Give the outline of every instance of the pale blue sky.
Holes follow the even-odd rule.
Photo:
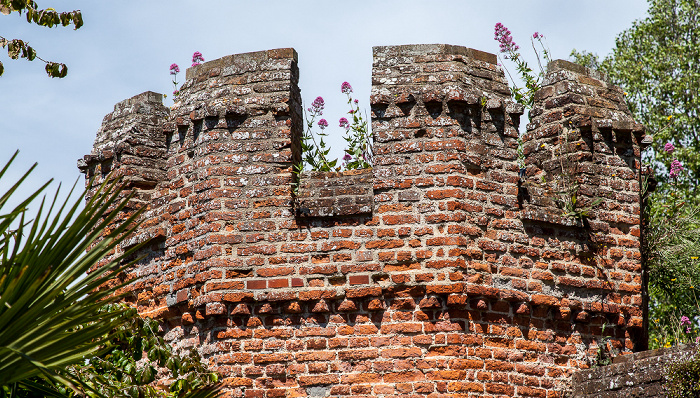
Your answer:
[[[331,125],[330,134],[340,137],[337,121],[347,110],[340,86],[343,81],[350,81],[361,104],[366,107],[370,86],[372,45],[435,43],[459,45],[496,53],[499,45],[493,40],[493,27],[498,21],[507,26],[528,58],[532,55],[528,38],[536,31],[545,35],[553,57],[566,59],[573,48],[605,55],[613,48],[618,33],[631,26],[633,20],[646,17],[647,3],[642,0],[544,0],[460,1],[435,0],[365,1],[209,1],[117,1],[37,0],[41,8],[53,7],[60,11],[82,9],[85,26],[75,32],[69,28],[44,28],[28,24],[22,15],[0,16],[0,36],[28,40],[42,58],[66,63],[70,70],[65,79],[49,79],[43,71],[44,63],[8,59],[6,52],[0,54],[6,72],[0,79],[0,166],[17,150],[21,151],[10,175],[18,176],[34,162],[40,162],[27,187],[39,185],[50,178],[70,185],[80,176],[75,161],[91,151],[93,140],[104,116],[112,110],[115,103],[147,90],[170,94],[172,90],[168,68],[174,61],[182,67],[181,81],[194,51],[200,51],[208,61],[230,54],[286,47],[294,47],[299,55],[300,83],[305,104],[320,95],[327,99],[325,116]],[[344,141],[332,138],[335,155],[341,155]],[[0,192],[4,191],[11,178],[0,181]]]

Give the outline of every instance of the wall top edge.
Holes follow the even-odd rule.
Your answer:
[[[261,63],[268,60],[277,59],[292,59],[293,62],[298,62],[298,54],[294,48],[280,48],[275,49],[229,55],[203,63],[203,64],[187,68],[186,73],[186,79],[189,80],[196,76],[215,68],[219,68],[231,65],[243,63]]]
[[[135,95],[127,99],[121,101],[114,105],[114,111],[138,103],[142,103],[163,104],[163,94],[150,91],[145,91],[145,92]]]
[[[497,62],[497,56],[494,54],[462,46],[443,44],[410,44],[408,45],[380,46],[373,47],[373,55],[376,57],[385,55],[398,56],[415,56],[437,54],[444,54],[463,55],[473,59],[483,61],[495,65]]]
[[[554,72],[560,70],[565,70],[573,72],[590,77],[595,79],[602,80],[607,80],[605,75],[600,72],[569,61],[560,59],[558,59],[549,62],[547,66],[547,72]]]

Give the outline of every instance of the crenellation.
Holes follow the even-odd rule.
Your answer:
[[[592,71],[562,60],[550,63],[544,85],[537,94],[523,142],[525,168],[518,164],[518,131],[524,108],[511,100],[506,78],[494,55],[450,44],[374,47],[371,99],[374,164],[372,169],[331,173],[292,173],[300,158],[303,121],[296,51],[283,49],[228,56],[190,68],[174,105],[169,112],[152,92],[122,103],[106,118],[91,156],[80,166],[89,177],[99,172],[112,147],[127,148],[113,167],[124,173],[141,172],[137,205],[147,207],[144,227],[127,243],[146,242],[145,257],[130,271],[129,298],[142,314],[163,320],[169,342],[178,347],[197,346],[233,393],[254,397],[286,395],[339,395],[561,396],[572,373],[589,366],[605,327],[612,346],[627,354],[644,346],[640,237],[640,154],[645,145],[644,127],[634,122],[624,102],[624,93]],[[577,195],[579,216],[565,213],[563,188]]]

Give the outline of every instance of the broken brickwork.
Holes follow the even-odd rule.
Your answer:
[[[604,329],[614,347],[627,353],[644,347],[640,245],[639,159],[644,129],[632,120],[620,90],[584,68],[562,61],[553,62],[530,115],[532,119],[523,138],[524,168],[518,162],[518,129],[524,109],[511,101],[506,79],[493,54],[446,44],[374,47],[371,104],[375,166],[371,170],[336,173],[303,173],[298,182],[292,170],[299,158],[302,117],[296,51],[283,49],[228,56],[190,69],[174,106],[168,111],[155,93],[145,93],[117,105],[100,129],[93,153],[80,162],[81,169],[98,184],[111,169],[123,174],[136,195],[131,209],[146,205],[144,225],[125,245],[145,242],[144,257],[130,272],[129,297],[142,314],[162,319],[168,340],[178,347],[197,346],[231,391],[251,397],[311,396],[561,396],[573,371],[588,367]],[[576,184],[579,210],[599,200],[585,218],[563,217],[561,192]]]

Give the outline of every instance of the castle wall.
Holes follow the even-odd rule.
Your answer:
[[[613,346],[627,353],[644,346],[640,248],[639,160],[643,128],[632,120],[619,90],[586,69],[561,61],[553,62],[533,108],[527,134],[523,137],[524,167],[518,164],[518,130],[523,108],[511,101],[506,79],[493,54],[446,44],[374,47],[371,104],[375,160],[374,169],[333,173],[304,172],[297,180],[292,165],[299,161],[302,118],[296,51],[283,49],[228,56],[190,69],[174,106],[169,111],[149,92],[123,102],[142,110],[123,113],[129,133],[106,117],[92,153],[80,164],[87,177],[102,176],[107,167],[131,176],[138,193],[134,206],[146,206],[144,226],[126,244],[145,242],[144,258],[130,273],[129,297],[142,314],[163,320],[169,341],[180,347],[197,346],[231,391],[251,397],[429,395],[559,397],[573,371],[587,367],[605,330]],[[125,135],[141,143],[126,156],[108,165],[104,154]],[[565,195],[575,184],[579,213],[595,202],[584,218],[562,217]]]

